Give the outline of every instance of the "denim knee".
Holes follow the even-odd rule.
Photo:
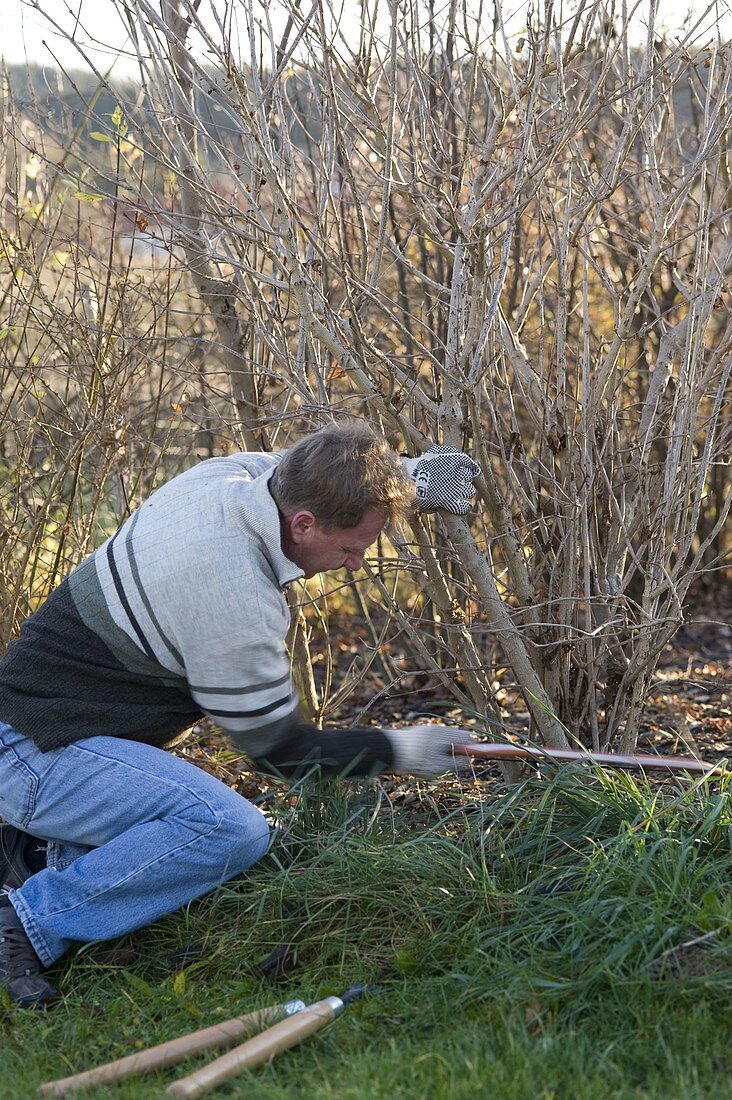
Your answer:
[[[228,817],[221,822],[219,836],[226,846],[226,862],[224,876],[229,879],[245,871],[261,859],[266,854],[269,844],[270,828],[265,818],[259,811],[255,811],[259,819],[253,819],[251,815],[245,820]]]
[[[207,860],[210,870],[217,863],[223,878],[228,879],[243,872],[263,857],[268,848],[270,828],[262,812],[241,796],[226,799],[225,805],[214,806],[202,800],[189,805],[185,811],[176,815],[180,823],[206,839]]]

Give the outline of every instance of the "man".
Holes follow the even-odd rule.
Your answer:
[[[259,810],[219,781],[164,749],[203,714],[212,717],[259,767],[286,774],[314,762],[337,774],[371,774],[386,770],[432,777],[455,767],[451,745],[468,737],[465,731],[435,727],[321,730],[299,719],[284,642],[290,618],[283,590],[296,579],[330,569],[360,569],[366,552],[384,527],[404,514],[414,504],[466,514],[478,466],[453,448],[435,447],[405,468],[386,442],[363,424],[325,428],[280,454],[239,454],[205,461],[162,486],[89,558],[76,568],[26,623],[0,663],[0,812],[6,867],[0,850],[0,880],[8,891],[0,901],[0,986],[20,1005],[43,1004],[57,994],[42,973],[76,941],[95,941],[118,936],[151,923],[249,868],[267,851],[268,824]]]

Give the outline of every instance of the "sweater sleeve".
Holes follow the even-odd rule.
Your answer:
[[[211,629],[206,644],[189,644],[185,656],[189,692],[205,713],[254,759],[275,749],[287,734],[295,720],[299,703],[298,695],[291,680],[289,664],[283,643],[279,641],[275,632],[247,635],[245,631],[236,636],[233,629],[226,636]]]
[[[290,776],[300,775],[316,764],[326,775],[354,776],[373,775],[389,770],[393,763],[393,752],[386,734],[378,728],[362,727],[343,728],[333,727],[321,730],[309,723],[294,720],[288,725],[281,725],[274,746],[264,753],[253,755],[245,740],[234,735],[232,739],[247,752],[262,771]]]

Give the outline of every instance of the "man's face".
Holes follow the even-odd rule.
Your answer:
[[[299,512],[286,520],[287,534],[284,548],[289,558],[303,570],[306,577],[311,577],[322,571],[335,570],[345,567],[355,571],[362,567],[366,550],[374,543],[384,526],[386,517],[380,510],[370,509],[355,528],[325,528],[310,512]]]

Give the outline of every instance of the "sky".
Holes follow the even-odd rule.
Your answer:
[[[53,65],[55,58],[64,68],[75,69],[87,67],[80,53],[66,41],[51,19],[76,37],[90,53],[99,69],[105,72],[113,65],[113,73],[119,77],[134,76],[137,70],[129,53],[126,32],[118,10],[121,5],[113,0],[0,0],[0,54],[8,64],[21,64],[27,60]],[[673,34],[690,9],[695,18],[704,16],[703,41],[709,41],[717,29],[726,37],[732,37],[732,0],[660,0],[659,16]],[[514,8],[516,14],[509,26],[517,39],[522,31],[524,0],[505,0],[504,11]],[[359,0],[341,0],[345,13],[345,21],[353,26],[358,25]],[[232,7],[231,0],[203,0],[202,12],[214,5],[222,12]],[[646,1],[640,0],[638,22],[640,37]],[[276,13],[278,8],[277,0],[269,0],[270,11]],[[488,0],[486,10],[492,13],[492,3]],[[307,11],[307,2],[301,6]]]

